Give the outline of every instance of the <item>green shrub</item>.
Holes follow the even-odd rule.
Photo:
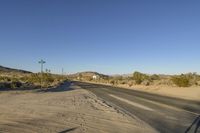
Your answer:
[[[140,84],[145,80],[149,80],[149,76],[145,74],[138,72],[134,72],[133,75],[133,79],[135,80],[136,84]]]
[[[143,80],[143,76],[142,73],[138,72],[134,72],[133,77],[134,81],[135,79],[136,84],[141,84]]]
[[[190,86],[190,82],[189,78],[185,75],[179,75],[181,76],[176,76],[172,77],[172,79],[173,83],[179,87],[189,87]]]

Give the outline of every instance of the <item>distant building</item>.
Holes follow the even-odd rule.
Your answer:
[[[93,75],[92,78],[94,80],[96,80],[100,78],[98,75]]]

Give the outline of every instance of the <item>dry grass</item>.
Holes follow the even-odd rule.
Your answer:
[[[47,73],[42,73],[44,74],[38,73],[26,73],[8,72],[1,72],[0,75],[0,89],[8,89],[25,88],[40,88],[40,87],[44,88],[56,86],[66,80],[68,78],[59,75],[55,75]]]

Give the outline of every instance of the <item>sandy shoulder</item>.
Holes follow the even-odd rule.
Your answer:
[[[135,90],[139,91],[146,92],[154,94],[157,94],[163,96],[167,96],[177,98],[189,100],[198,101],[199,103],[200,99],[200,86],[183,87],[175,87],[164,85],[152,85],[148,86],[142,85],[134,85],[131,87],[130,87],[127,85],[117,85],[114,87],[120,87],[122,88]],[[92,82],[88,82],[86,83],[100,84],[109,86],[113,86],[110,84],[100,83]]]
[[[131,133],[135,132],[140,133],[147,133],[155,132],[154,130],[144,123],[138,120],[132,118],[108,106],[91,93],[76,86],[71,85],[69,91],[47,92],[0,92],[0,132],[9,133],[36,133],[63,133],[67,132],[82,133],[95,133],[93,132],[104,133],[108,132],[111,133]]]
[[[125,85],[121,85],[120,87],[124,87],[128,89],[131,89],[145,92],[157,94],[165,96],[173,97],[178,98],[189,100],[200,101],[200,88],[199,86],[183,87],[177,87],[165,86],[161,86],[157,85],[159,86],[154,85],[148,86],[139,85],[135,85],[131,87],[129,87]]]

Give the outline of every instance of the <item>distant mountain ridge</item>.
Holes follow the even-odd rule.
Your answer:
[[[0,65],[0,72],[12,72],[25,73],[32,73],[32,72],[24,70],[17,69],[6,67]]]

